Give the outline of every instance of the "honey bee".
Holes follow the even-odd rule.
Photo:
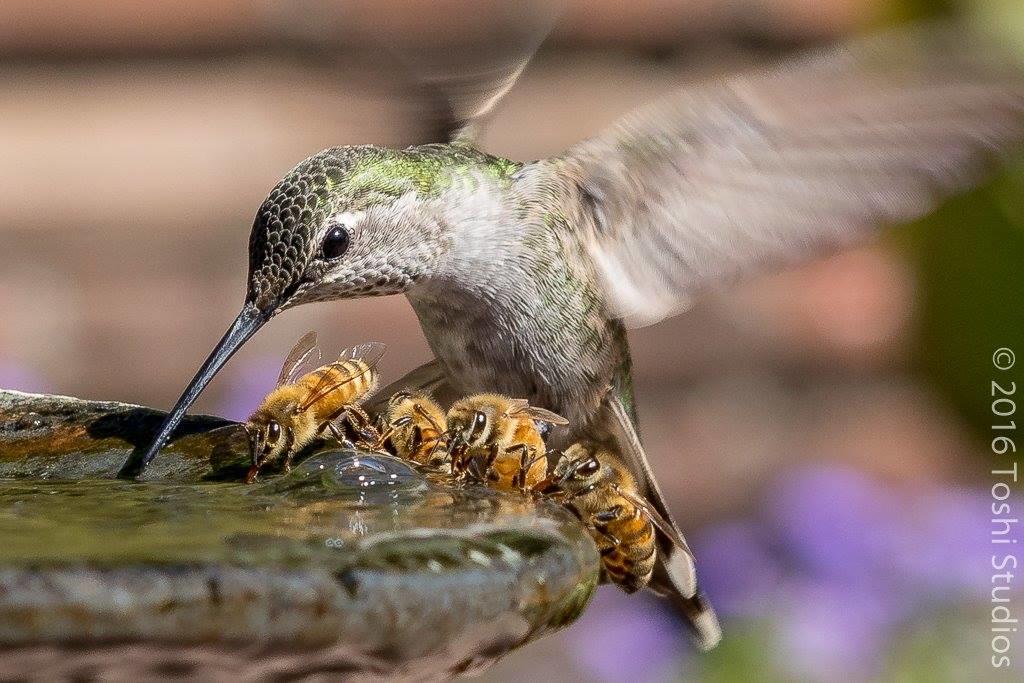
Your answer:
[[[283,468],[288,471],[295,454],[314,440],[329,433],[341,443],[351,443],[347,434],[352,433],[359,441],[377,441],[377,436],[369,417],[359,404],[375,389],[378,379],[375,367],[387,348],[377,341],[344,349],[337,361],[308,370],[319,362],[321,357],[315,332],[310,331],[300,339],[286,358],[275,387],[248,419],[245,428],[249,435],[253,459],[246,481],[252,482],[263,467],[283,461]]]
[[[447,419],[442,407],[426,393],[403,392],[395,393],[389,400],[386,407],[379,417],[380,444],[387,444],[397,456],[409,461],[435,468],[449,467],[450,457],[446,444]]]
[[[657,558],[656,532],[655,525],[661,518],[641,497],[635,494],[636,484],[634,478],[611,452],[595,444],[577,443],[567,448],[545,483],[538,487],[562,502],[581,519],[591,531],[602,557],[603,569],[607,579],[630,594],[645,586],[651,579]]]
[[[717,643],[721,634],[715,613],[698,589],[692,552],[680,532],[641,495],[636,480],[619,457],[607,447],[593,442],[579,442],[566,449],[548,477],[534,488],[560,502],[580,518],[590,531],[601,554],[604,578],[629,594],[646,587],[671,600],[687,619],[699,646],[708,650]]]
[[[547,473],[546,444],[537,422],[553,425],[569,424],[566,419],[550,411],[529,405],[525,399],[516,399],[501,395],[484,393],[460,399],[451,406],[447,414],[448,434],[453,473],[457,476],[469,474],[497,489],[527,491],[542,481]]]

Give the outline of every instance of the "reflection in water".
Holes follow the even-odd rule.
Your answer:
[[[102,560],[162,562],[229,561],[257,562],[263,550],[278,557],[328,558],[334,552],[323,543],[328,538],[347,540],[379,533],[466,530],[493,527],[555,531],[559,524],[527,497],[500,494],[483,488],[454,489],[429,480],[401,460],[387,455],[335,450],[314,454],[290,473],[253,486],[238,483],[206,482],[192,484],[133,482],[103,479],[68,481],[0,480],[0,562]],[[243,539],[276,539],[273,544],[249,543]]]
[[[289,475],[272,480],[255,488],[258,492],[282,495],[290,501],[304,503],[289,518],[294,522],[310,528],[335,528],[343,535],[326,539],[324,543],[332,547],[344,547],[344,538],[366,536],[390,517],[396,529],[401,524],[397,518],[407,510],[418,506],[409,494],[426,492],[430,486],[406,461],[384,454],[370,454],[347,450],[328,450],[313,455],[294,468]],[[334,497],[324,501],[324,495],[333,493],[343,496],[341,501]]]

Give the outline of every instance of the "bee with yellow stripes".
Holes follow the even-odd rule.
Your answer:
[[[334,362],[308,370],[319,362],[321,357],[316,334],[311,331],[301,338],[286,358],[275,387],[248,419],[245,428],[249,436],[253,461],[246,481],[252,482],[261,470],[268,465],[280,466],[289,471],[294,455],[317,438],[329,435],[343,443],[349,443],[353,440],[373,442],[379,440],[368,415],[358,404],[370,396],[377,385],[378,375],[375,368],[387,348],[382,343],[372,342],[345,349]]]
[[[380,443],[402,459],[437,469],[450,469],[451,458],[447,446],[447,422],[445,410],[427,393],[402,391],[391,396],[379,419]]]
[[[517,399],[498,394],[481,393],[461,399],[452,404],[447,414],[448,435],[452,458],[452,472],[457,476],[468,474],[499,490],[526,492],[543,480],[547,472],[546,446],[539,424],[564,425],[569,423],[566,419],[550,411],[530,405],[525,399]]]

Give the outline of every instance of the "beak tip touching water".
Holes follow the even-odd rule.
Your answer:
[[[190,407],[228,359],[252,337],[271,316],[259,310],[251,301],[245,305],[227,332],[214,349],[166,417],[152,443],[144,450],[136,448],[125,462],[118,474],[118,478],[133,479],[140,477],[148,465],[166,444]]]

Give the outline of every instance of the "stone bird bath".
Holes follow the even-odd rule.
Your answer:
[[[133,679],[186,676],[287,680],[325,675],[361,680],[390,678],[441,679],[480,668],[537,637],[572,622],[586,605],[598,581],[599,561],[594,544],[575,517],[554,504],[477,488],[456,488],[432,481],[397,459],[375,454],[326,449],[314,452],[290,473],[249,486],[237,483],[247,464],[248,448],[237,424],[210,417],[189,417],[140,483],[115,480],[114,473],[133,448],[146,446],[164,414],[138,406],[0,391],[0,680],[30,674],[45,679],[112,676]]]

